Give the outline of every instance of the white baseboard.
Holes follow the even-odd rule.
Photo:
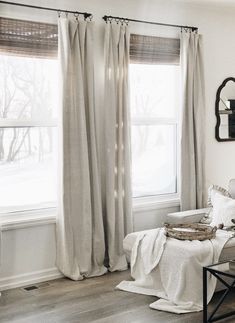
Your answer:
[[[15,276],[0,278],[0,291],[16,288],[25,286],[41,282],[52,280],[63,277],[63,276],[58,270],[56,267],[48,269],[24,274],[23,274]]]

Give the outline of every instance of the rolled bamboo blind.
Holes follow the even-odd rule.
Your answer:
[[[28,56],[44,58],[56,58],[58,54],[58,30],[57,25],[45,23],[28,21],[15,19],[4,18],[0,17],[0,53],[6,53],[10,55]]]
[[[178,65],[180,60],[180,40],[175,38],[169,38],[150,36],[146,36],[134,34],[131,34],[130,41],[130,62],[134,64],[161,64]]]

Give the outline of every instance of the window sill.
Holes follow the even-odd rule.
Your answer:
[[[48,208],[50,209],[45,209],[29,211],[25,211],[19,212],[12,214],[6,214],[0,215],[0,231],[6,231],[13,230],[25,228],[56,223],[57,213],[57,208]],[[171,197],[167,196],[158,198],[154,197],[149,198],[142,198],[134,199],[133,206],[133,212],[138,213],[146,211],[151,211],[175,207],[180,207],[180,199],[175,195]]]
[[[179,197],[175,194],[171,196],[152,197],[134,199],[133,206],[133,211],[134,213],[138,213],[146,211],[151,211],[175,207],[179,207],[180,205],[180,201]]]
[[[2,231],[6,231],[19,229],[37,226],[56,223],[56,215],[57,211],[56,208],[52,208],[48,209],[38,210],[19,212],[12,214],[5,214],[0,216],[0,230]]]

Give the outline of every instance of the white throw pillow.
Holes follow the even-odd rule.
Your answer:
[[[229,226],[233,225],[231,221],[233,219],[235,219],[235,199],[229,198],[231,197],[224,196],[218,193],[214,193],[211,199],[211,200],[213,207],[213,218],[211,224],[211,226],[217,226],[220,224],[224,224],[224,226]]]
[[[231,197],[231,194],[224,188],[217,185],[211,185],[208,190],[208,199],[207,203],[209,207],[212,207],[213,206],[212,199],[215,194],[218,193],[224,196]]]

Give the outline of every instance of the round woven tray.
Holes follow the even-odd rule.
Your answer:
[[[165,233],[167,237],[170,237],[175,238],[181,240],[199,240],[201,241],[215,238],[217,229],[217,227],[212,227],[207,225],[199,224],[165,224]]]

